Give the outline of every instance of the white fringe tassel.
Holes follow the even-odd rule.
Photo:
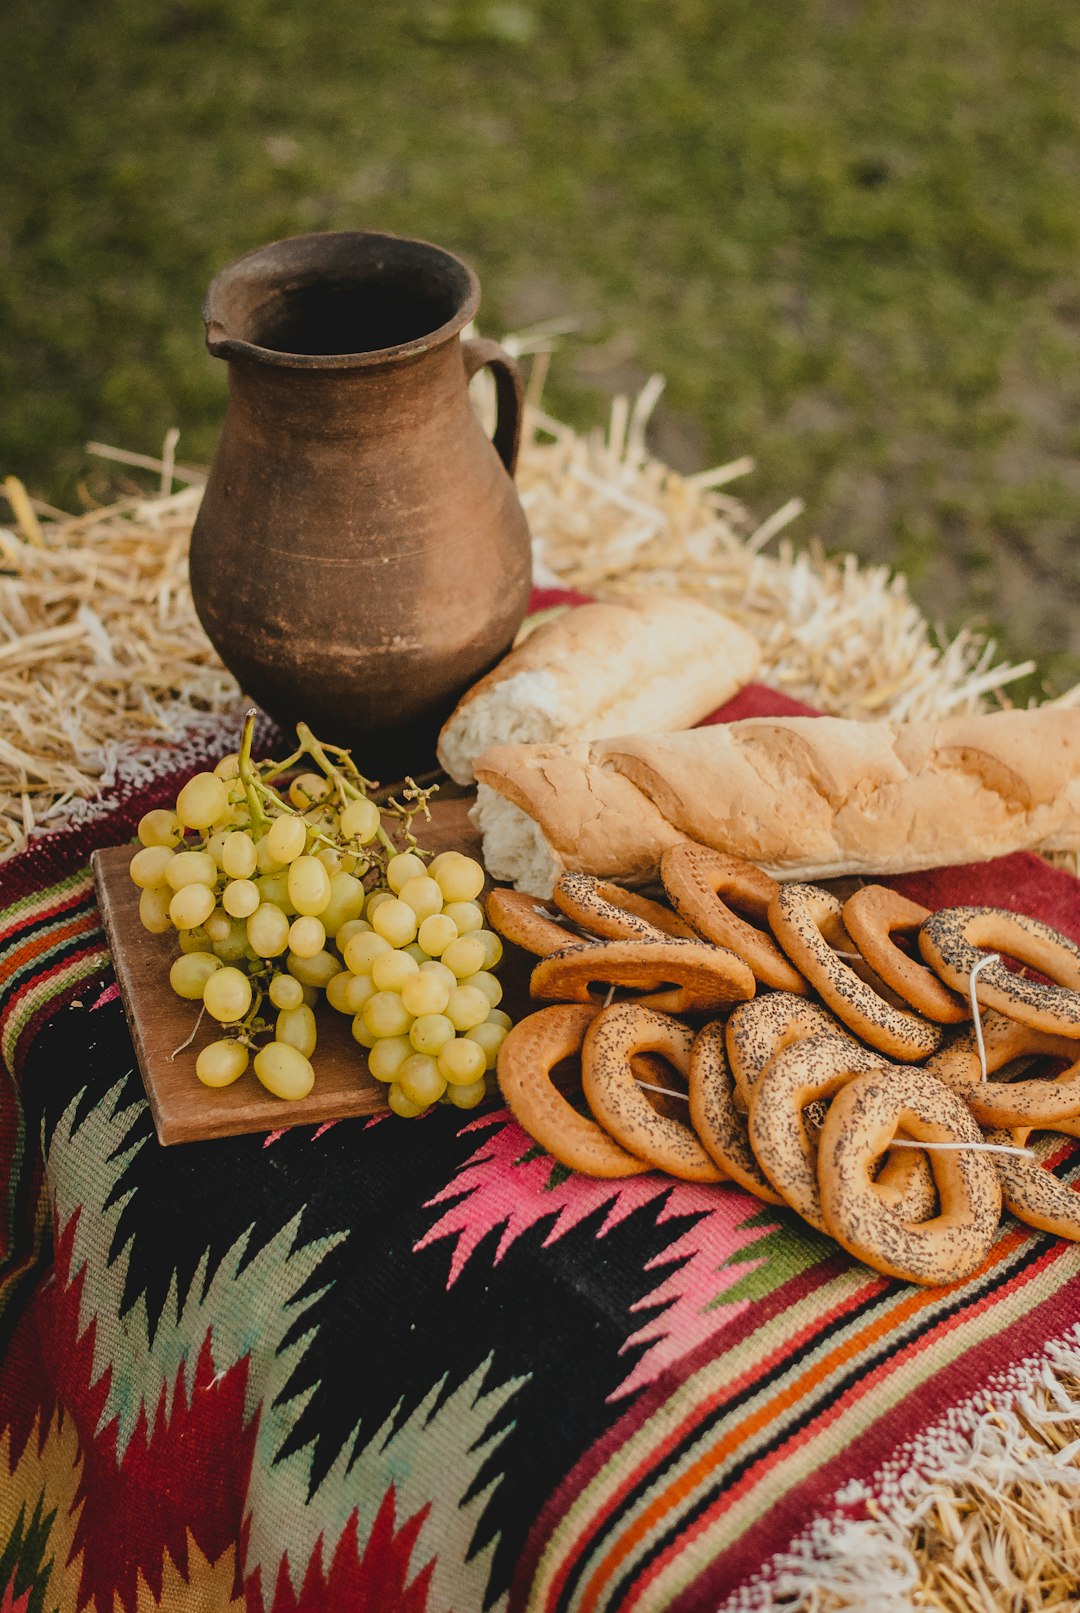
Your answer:
[[[871,1516],[819,1518],[755,1580],[732,1595],[717,1613],[827,1613],[852,1609],[862,1613],[917,1613],[930,1607],[954,1613],[1063,1613],[1080,1608],[1080,1325],[1039,1357],[1020,1364],[898,1452],[867,1487],[856,1481],[835,1495],[838,1508],[860,1505]]]

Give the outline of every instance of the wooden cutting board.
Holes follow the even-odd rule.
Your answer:
[[[138,918],[139,893],[126,872],[135,846],[127,845],[94,852],[92,862],[98,898],[121,995],[159,1141],[165,1145],[387,1112],[386,1088],[368,1074],[366,1052],[350,1035],[350,1019],[321,1002],[317,1010],[318,1044],[312,1060],[317,1078],[309,1097],[289,1103],[272,1096],[258,1081],[251,1066],[233,1086],[217,1090],[205,1089],[194,1074],[197,1053],[220,1033],[217,1024],[206,1015],[193,1039],[182,1051],[198,1019],[198,1006],[176,996],[167,982],[170,965],[179,952],[174,935],[149,935]],[[480,840],[467,815],[473,797],[433,801],[431,822],[417,826],[423,844],[430,850],[458,849],[480,859]],[[505,994],[503,1006],[515,1019],[527,1010],[529,958],[510,946],[498,972]]]

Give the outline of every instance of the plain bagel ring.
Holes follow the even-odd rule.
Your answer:
[[[1019,1220],[1027,1225],[1073,1241],[1080,1241],[1080,1193],[1077,1188],[1062,1180],[1040,1159],[1034,1160],[1003,1154],[997,1157],[1004,1206]],[[988,1132],[987,1141],[1021,1147],[1028,1144],[1031,1132],[1042,1128],[1025,1126]]]
[[[929,1157],[940,1200],[940,1213],[919,1224],[903,1221],[875,1191],[870,1172],[874,1160],[887,1149],[900,1130],[919,1141],[982,1144],[983,1134],[962,1100],[923,1070],[894,1067],[861,1075],[839,1090],[826,1117],[819,1145],[818,1170],[821,1206],[827,1230],[851,1254],[887,1275],[926,1285],[951,1284],[971,1274],[986,1257],[994,1241],[1001,1212],[1001,1190],[997,1166],[978,1148],[935,1152]]]
[[[716,1012],[754,995],[755,979],[749,967],[731,953],[706,943],[671,939],[655,940],[641,939],[598,942],[592,946],[555,953],[541,960],[532,971],[530,987],[533,996],[548,1001],[573,1001],[603,1006],[603,992],[599,996],[589,989],[596,984],[637,989],[646,993],[635,1000],[639,1004],[668,1014]]]
[[[661,858],[661,878],[672,905],[699,935],[744,957],[760,983],[790,993],[806,995],[810,987],[769,935],[738,915],[743,912],[765,925],[769,904],[779,889],[777,882],[752,864],[688,841],[668,848]]]
[[[932,970],[904,953],[892,940],[893,931],[915,937],[922,925],[931,915],[928,910],[883,885],[867,885],[854,893],[842,906],[843,925],[865,960],[884,983],[921,1015],[938,1023],[959,1023],[971,1018],[967,1004],[948,989]]]
[[[525,893],[497,886],[490,891],[485,901],[487,918],[492,927],[505,939],[540,957],[590,944],[586,937],[575,937],[558,919],[558,910]]]
[[[693,940],[699,939],[695,932],[676,914],[649,899],[588,874],[568,872],[559,876],[554,886],[553,901],[565,915],[592,934],[609,939],[658,938],[669,936]]]
[[[831,949],[826,933],[842,947],[849,939],[842,927],[840,903],[831,894],[808,884],[792,883],[783,885],[769,908],[770,923],[778,941],[834,1013],[863,1040],[893,1060],[917,1063],[935,1050],[942,1039],[941,1027],[908,1010],[895,1008],[861,978]]]
[[[975,976],[974,991],[977,1001],[1035,1029],[1070,1037],[1080,1037],[1080,946],[1044,922],[1008,910],[986,907],[957,907],[939,911],[926,921],[919,934],[920,952],[941,978],[956,991],[967,992],[974,968],[983,964],[988,949],[1014,957],[1049,977],[1055,984],[1047,985],[1011,972],[1000,960],[987,963]]]
[[[849,1039],[841,1040],[826,1034],[807,1037],[776,1055],[765,1068],[755,1088],[750,1106],[748,1128],[751,1146],[761,1169],[783,1199],[817,1230],[826,1231],[818,1189],[817,1148],[807,1133],[803,1112],[811,1102],[831,1097],[856,1077],[869,1071],[889,1070],[883,1058]]]
[[[762,1071],[775,1055],[797,1041],[813,1035],[829,1034],[852,1042],[856,1040],[827,1008],[787,992],[773,992],[760,995],[736,1008],[727,1021],[725,1034],[727,1057],[736,1088],[747,1108]]]
[[[595,1122],[577,1111],[552,1082],[551,1071],[559,1062],[578,1053],[597,1011],[578,1005],[563,1005],[542,1009],[515,1024],[498,1050],[497,1079],[505,1101],[521,1127],[560,1163],[587,1176],[618,1178],[640,1174],[650,1167],[622,1148]]]
[[[676,1020],[635,1003],[624,1003],[602,1011],[589,1027],[582,1050],[582,1087],[591,1111],[602,1127],[624,1147],[651,1166],[688,1182],[718,1182],[725,1175],[706,1152],[691,1126],[657,1112],[639,1085],[630,1061],[641,1053],[659,1053],[688,1078],[693,1031]]]
[[[1045,1057],[1068,1060],[1070,1067],[1057,1076],[1006,1081],[984,1081],[974,1025],[958,1033],[926,1063],[925,1068],[963,1099],[981,1125],[1055,1127],[1080,1115],[1080,1061],[1076,1061],[1077,1046],[1074,1039],[1051,1035],[988,1010],[981,1019],[987,1074],[993,1074],[1020,1057]]]
[[[750,1146],[746,1117],[735,1104],[735,1088],[724,1045],[724,1027],[722,1021],[713,1021],[699,1032],[692,1045],[689,1074],[689,1111],[692,1124],[707,1153],[732,1180],[764,1202],[778,1204],[785,1202],[764,1175]]]

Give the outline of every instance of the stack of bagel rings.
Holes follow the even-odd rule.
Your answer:
[[[1055,1172],[1080,1134],[1080,945],[1041,921],[1002,909],[958,906],[933,913],[882,885],[864,885],[845,900],[804,882],[780,884],[749,863],[685,841],[664,853],[661,901],[583,874],[563,874],[550,902],[498,888],[487,899],[488,921],[502,936],[535,957],[529,987],[538,1009],[513,1027],[498,1053],[498,1080],[505,1100],[521,1126],[565,1168],[612,1179],[655,1169],[687,1182],[736,1184],[767,1203],[786,1207],[884,1275],[930,1286],[961,1281],[988,1259],[1004,1207],[1030,1226],[1080,1241],[1080,1196]]]

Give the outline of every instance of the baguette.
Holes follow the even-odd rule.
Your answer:
[[[438,761],[458,784],[472,782],[474,759],[491,744],[577,740],[690,727],[717,708],[751,680],[760,662],[759,644],[749,633],[706,605],[679,596],[635,597],[571,608],[537,628],[462,698],[442,729],[438,743]]]
[[[753,862],[780,880],[899,873],[988,859],[1022,849],[1073,850],[1080,846],[1080,710],[1051,707],[902,724],[822,718],[753,719],[679,733],[607,739],[574,747],[515,745],[492,747],[477,760],[478,802],[473,809],[490,874],[545,897],[562,871],[571,869],[636,885],[657,878],[661,854],[669,845],[688,839]]]

